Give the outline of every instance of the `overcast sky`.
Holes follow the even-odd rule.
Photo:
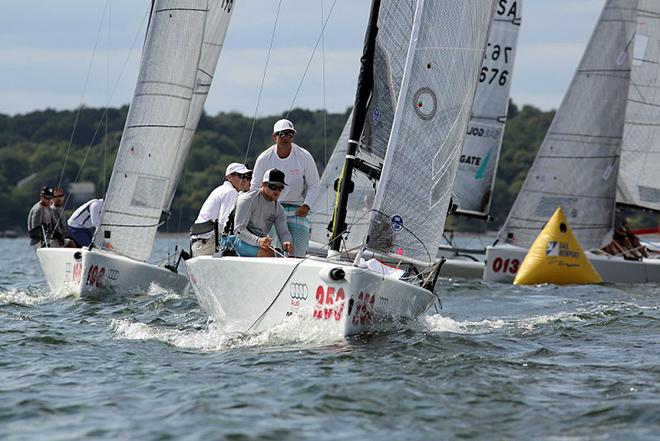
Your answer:
[[[129,104],[135,84],[150,0],[2,0],[0,19],[0,113],[13,114],[48,108],[73,109],[81,103],[91,107]],[[324,37],[324,58],[319,48],[294,106],[315,109],[326,107],[331,112],[343,111],[352,104],[364,32],[371,0],[283,0],[268,71],[258,114],[263,116],[288,110],[321,30],[321,9],[327,15],[334,4]],[[517,104],[532,104],[545,110],[558,107],[603,6],[605,0],[524,0],[523,22],[512,88],[512,97]],[[279,0],[235,0],[235,9],[206,108],[208,114],[234,110],[249,115],[254,113],[275,16]],[[322,78],[323,58],[325,62],[325,100]]]

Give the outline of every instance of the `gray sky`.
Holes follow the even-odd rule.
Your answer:
[[[116,106],[129,103],[134,89],[150,0],[2,0],[0,19],[0,113],[13,114],[48,108],[73,109],[81,103],[91,107]],[[605,0],[524,0],[523,22],[512,88],[512,98],[519,104],[531,104],[546,110],[558,106],[576,67]],[[208,114],[233,110],[249,115],[254,114],[278,0],[235,0],[235,9],[206,108]],[[325,99],[323,91],[321,50],[314,58],[294,106],[316,109],[327,107],[330,112],[342,111],[352,104],[359,60],[371,0],[336,0],[325,34]],[[321,7],[327,15],[334,0],[283,0],[279,21],[258,114],[262,115],[278,113],[288,109],[321,30]]]

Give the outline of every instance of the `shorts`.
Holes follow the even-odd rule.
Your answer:
[[[234,250],[238,256],[243,257],[257,257],[257,254],[260,248],[257,246],[251,245],[241,240],[235,235],[221,237],[221,247],[226,248],[230,248]]]
[[[69,236],[74,240],[79,247],[83,247],[88,246],[92,242],[93,236],[92,230],[87,228],[79,228],[68,225],[67,227]]]

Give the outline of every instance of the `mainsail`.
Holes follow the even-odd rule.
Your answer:
[[[479,217],[487,217],[490,209],[491,197],[495,179],[495,174],[504,133],[518,37],[521,23],[522,7],[523,0],[497,4],[479,77],[479,81],[472,106],[472,112],[459,161],[459,165],[453,187],[453,201],[457,206],[456,213]]]
[[[629,84],[637,2],[629,0],[608,0],[593,33],[571,84],[540,148],[499,236],[500,240],[523,247],[529,247],[544,224],[558,207],[562,207],[576,236],[584,248],[598,247],[609,230],[613,220],[614,200],[627,94]]]
[[[164,214],[169,209],[194,132],[197,126],[228,26],[234,2],[225,0],[156,0],[152,8],[150,23],[143,51],[138,81],[129,112],[105,200],[100,227],[95,235],[94,244],[98,247],[111,248],[116,253],[143,261],[149,257],[158,227]]]
[[[493,15],[495,3],[489,0],[462,2],[436,0],[432,1],[418,0],[401,88],[374,206],[367,245],[376,251],[431,263],[441,242],[453,181],[458,164],[458,156],[464,137],[486,42],[490,22]]]
[[[638,0],[636,23],[637,29],[634,41],[634,51],[624,130],[618,183],[617,202],[626,205],[656,210],[660,210],[660,71],[658,67],[660,60],[660,3],[656,0]]]

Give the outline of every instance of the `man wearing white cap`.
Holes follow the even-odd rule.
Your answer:
[[[256,159],[251,187],[252,191],[259,188],[265,171],[274,168],[283,171],[286,177],[287,185],[281,194],[279,200],[287,216],[287,226],[293,237],[293,249],[296,257],[304,257],[307,253],[311,231],[311,223],[307,213],[320,192],[319,181],[319,173],[312,155],[306,150],[293,142],[296,131],[292,122],[286,119],[281,119],[274,124],[272,138],[276,142]]]
[[[195,224],[201,224],[210,221],[217,221],[217,225],[218,231],[222,231],[231,212],[234,208],[239,191],[248,191],[252,171],[247,168],[244,164],[238,163],[232,163],[227,166],[223,184],[214,189],[207,198],[201,208]],[[204,255],[214,255],[217,245],[214,231],[208,231],[208,232],[196,234],[191,234],[191,249],[193,257]]]
[[[239,196],[237,201],[236,208],[234,228],[235,235],[223,238],[223,245],[234,250],[237,255],[245,257],[273,257],[274,253],[269,232],[274,228],[284,251],[290,254],[295,251],[291,243],[292,239],[291,234],[287,226],[287,219],[282,207],[277,200],[286,187],[284,172],[277,169],[270,169],[265,172],[259,189],[250,191]]]

